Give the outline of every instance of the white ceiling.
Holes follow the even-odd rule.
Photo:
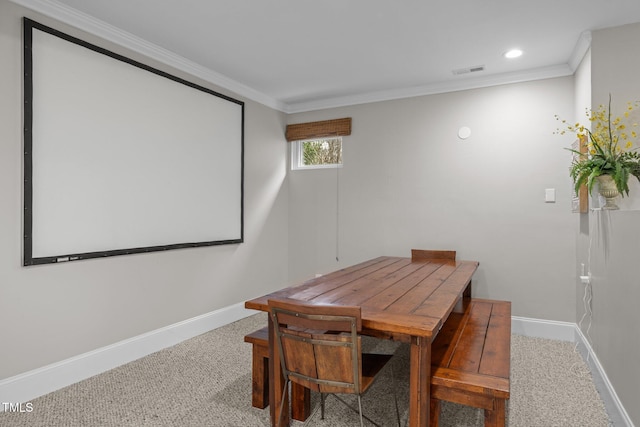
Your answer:
[[[640,0],[314,0],[11,0],[80,27],[137,46],[139,51],[153,51],[204,72],[211,80],[243,95],[287,112],[302,111],[388,99],[572,74],[589,45],[590,31],[640,21]],[[507,60],[501,54],[514,47],[522,48],[524,55],[518,59]],[[455,75],[452,70],[481,65],[486,69],[480,72]]]

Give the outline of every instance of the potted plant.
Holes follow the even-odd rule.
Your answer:
[[[611,110],[611,95],[608,106],[600,105],[596,111],[587,109],[587,116],[591,123],[590,128],[579,123],[567,124],[566,120],[562,120],[564,129],[558,129],[555,133],[563,135],[567,132],[574,132],[587,146],[587,152],[583,153],[578,150],[568,148],[575,156],[570,168],[570,175],[573,180],[576,192],[585,183],[591,195],[594,183],[598,182],[599,193],[605,197],[606,203],[603,209],[618,209],[614,202],[615,197],[629,194],[628,178],[635,176],[640,182],[640,154],[636,151],[638,147],[634,147],[634,141],[638,136],[636,131],[637,123],[630,123],[630,115],[640,104],[636,102],[629,102],[623,116],[612,117]],[[561,119],[556,115],[556,120]]]

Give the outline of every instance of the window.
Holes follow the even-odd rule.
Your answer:
[[[335,168],[342,167],[342,136],[351,135],[351,117],[287,125],[285,135],[287,141],[291,143],[291,166],[293,170],[300,169]]]
[[[291,164],[293,170],[300,169],[334,168],[342,166],[342,137],[333,137],[331,138],[322,138],[298,141],[291,141]]]

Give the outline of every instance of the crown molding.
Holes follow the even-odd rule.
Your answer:
[[[286,107],[283,103],[234,80],[224,75],[215,72],[194,62],[136,36],[63,4],[55,0],[9,0],[14,3],[81,30],[170,66],[246,98],[280,111],[285,111]]]
[[[323,99],[286,104],[285,113],[296,113],[368,103],[413,97],[474,89],[516,83],[573,75],[573,71],[567,63],[559,65],[515,72],[481,76],[431,84],[383,91],[372,92],[350,96]]]
[[[592,37],[592,33],[589,31],[584,31],[580,36],[569,59],[568,64],[571,70],[575,72],[587,53],[591,45]]]
[[[582,33],[567,64],[509,73],[471,77],[463,76],[458,79],[425,85],[351,95],[289,103],[278,100],[265,94],[138,37],[54,0],[9,0],[12,2],[123,47],[156,60],[241,96],[276,110],[289,114],[413,97],[459,91],[572,75],[579,65],[591,45],[591,33],[587,31]]]

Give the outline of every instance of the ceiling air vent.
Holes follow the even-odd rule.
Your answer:
[[[451,72],[455,75],[458,75],[476,72],[484,71],[485,68],[484,65],[477,65],[479,66],[475,66],[459,69],[454,70]]]

